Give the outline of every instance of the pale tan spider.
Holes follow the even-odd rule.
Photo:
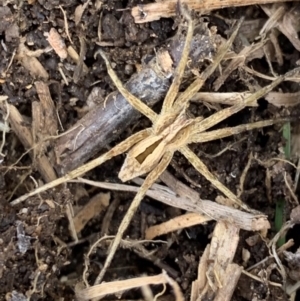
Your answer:
[[[212,64],[177,98],[179,88],[187,62],[193,33],[193,23],[189,14],[183,8],[183,14],[188,23],[186,39],[181,59],[175,72],[173,81],[166,95],[161,112],[157,114],[150,108],[124,88],[122,84],[111,67],[107,58],[103,52],[99,52],[105,61],[109,75],[120,92],[133,107],[151,120],[153,126],[134,134],[110,150],[106,153],[60,178],[44,185],[12,202],[12,206],[32,196],[83,175],[90,170],[116,156],[128,151],[125,162],[119,174],[119,178],[123,181],[127,181],[141,175],[148,174],[146,178],[132,202],[127,213],[121,223],[111,247],[103,268],[98,278],[98,283],[101,281],[114,256],[123,235],[146,192],[159,177],[167,167],[171,160],[175,151],[178,151],[186,157],[194,167],[200,173],[228,198],[247,211],[251,211],[239,198],[220,182],[209,170],[206,166],[189,148],[187,144],[211,141],[260,127],[272,125],[274,121],[270,120],[211,131],[206,131],[228,117],[238,112],[254,101],[258,99],[270,91],[277,85],[285,79],[287,75],[279,77],[270,84],[244,100],[243,104],[237,104],[222,110],[205,119],[201,117],[189,119],[186,114],[187,105],[194,94],[198,91],[220,63],[236,36],[241,22],[237,26],[229,40],[221,46]]]

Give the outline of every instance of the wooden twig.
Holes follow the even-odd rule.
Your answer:
[[[168,18],[176,15],[176,9],[178,0],[169,0],[167,1],[161,1],[144,5],[142,4],[136,6],[132,8],[132,15],[134,18],[136,23],[144,23],[153,21],[158,20],[161,18]],[[253,5],[262,4],[273,3],[288,2],[293,0],[244,0],[197,0],[199,1],[192,0],[181,0],[181,3],[185,3],[187,5],[192,9],[196,11],[211,11],[217,9],[229,7],[233,7]]]

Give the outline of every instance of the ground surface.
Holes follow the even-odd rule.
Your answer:
[[[74,286],[82,277],[84,255],[103,230],[101,225],[105,212],[92,219],[81,232],[81,243],[73,245],[63,205],[76,199],[76,206],[83,206],[98,190],[73,184],[59,192],[49,192],[30,199],[16,207],[10,207],[8,200],[33,189],[32,176],[39,184],[42,180],[29,155],[24,155],[14,168],[10,168],[26,150],[13,133],[8,133],[3,150],[5,156],[0,166],[0,238],[0,299],[4,300],[6,294],[11,293],[17,298],[16,292],[31,295],[31,300],[71,300],[74,296]],[[0,46],[0,73],[4,74],[12,56],[18,47],[21,37],[26,37],[27,47],[33,51],[47,47],[48,43],[44,33],[54,27],[59,31],[64,29],[63,13],[56,5],[61,4],[67,15],[70,35],[74,42],[73,47],[80,53],[79,35],[86,39],[87,49],[85,62],[90,71],[76,83],[72,81],[66,87],[58,70],[59,58],[53,51],[40,55],[39,60],[49,74],[50,90],[64,129],[69,128],[86,113],[86,100],[92,89],[94,83],[103,89],[103,98],[115,90],[102,61],[93,57],[97,49],[99,12],[88,7],[82,17],[82,27],[76,27],[73,18],[78,1],[39,0],[30,5],[27,1],[7,1],[7,10],[1,10],[0,27],[0,38],[2,42]],[[102,1],[102,40],[111,45],[105,48],[120,78],[124,83],[137,71],[145,55],[153,55],[155,49],[166,45],[166,39],[171,38],[177,32],[172,18],[139,25],[134,24],[129,8],[140,2],[136,0],[119,1]],[[194,151],[228,188],[236,192],[241,175],[252,152],[262,163],[280,155],[284,142],[280,130],[281,124],[266,129],[253,131],[210,143],[191,146]],[[204,226],[197,226],[163,237],[169,244],[145,245],[148,250],[157,249],[155,255],[162,260],[178,282],[188,299],[191,283],[196,277],[198,260],[210,238],[214,226],[212,222]],[[282,171],[272,178],[271,197],[269,201],[265,184],[266,167],[254,159],[246,177],[242,199],[250,206],[261,211],[269,216],[269,220],[273,223],[275,212],[275,201],[286,196],[286,187],[283,176],[283,170],[293,177],[293,169],[284,165]],[[17,60],[13,60],[1,83],[0,94],[9,96],[8,102],[16,106],[29,124],[32,116],[31,102],[38,99],[34,84],[34,78]],[[152,262],[141,258],[130,250],[119,250],[105,281],[127,278],[139,275],[159,273],[161,269]],[[146,197],[127,232],[131,239],[138,239],[142,237],[141,229],[167,220],[179,214],[179,210],[165,206]],[[182,156],[176,154],[173,165],[168,168],[175,176],[199,192],[203,199],[214,200],[219,193],[212,185],[200,176]],[[290,115],[290,109],[273,107],[263,99],[259,108],[248,108],[222,123],[219,127],[236,125],[244,123]],[[219,16],[235,20],[244,14],[250,18],[266,17],[259,8],[244,7],[219,11],[214,16],[206,18],[210,26],[217,26],[219,35],[226,37],[227,24]],[[285,299],[280,289],[268,288],[264,284],[253,281],[251,287],[247,278],[242,280],[234,296],[235,300],[251,300],[254,293],[261,299],[275,300],[275,295]],[[115,234],[133,196],[131,193],[111,192],[111,201],[118,203],[105,233]],[[121,156],[104,164],[88,174],[91,179],[110,182],[119,182],[117,175],[125,157]],[[253,84],[265,85],[269,82],[256,78],[241,78],[242,74],[234,72],[221,88],[221,92],[246,91]],[[296,51],[286,38],[281,35],[277,38],[286,55],[284,66],[273,66],[281,74],[290,69],[297,56]],[[103,245],[92,255],[89,279],[92,284],[105,258],[107,246]],[[248,267],[269,255],[265,242],[261,241],[252,247],[246,246],[252,255]],[[196,116],[208,116],[220,107],[211,108],[200,104],[192,103],[189,110],[190,114]],[[132,132],[149,125],[146,119],[142,118],[127,128],[117,140],[111,143],[108,147],[125,138]],[[263,58],[254,60],[250,66],[262,73],[269,74],[268,64]],[[245,245],[245,239],[254,233],[242,232],[240,245],[235,259],[236,263],[242,263],[242,249]],[[19,27],[19,33],[11,38],[4,31],[14,23]],[[71,76],[76,65],[70,61],[63,63],[67,76]],[[281,88],[286,92],[294,92],[292,84],[284,83]],[[280,283],[280,276],[275,269],[269,279]],[[141,297],[138,291],[126,293],[126,299]],[[27,247],[23,254],[19,248],[22,240]],[[212,81],[204,87],[207,92],[211,87]],[[298,108],[293,108],[293,114],[297,115]],[[227,146],[228,150],[218,155]],[[275,232],[272,228],[269,237]],[[159,111],[159,103],[155,109]],[[290,205],[286,209],[288,214]]]

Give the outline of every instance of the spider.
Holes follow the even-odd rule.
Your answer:
[[[260,98],[270,91],[277,85],[286,79],[287,75],[280,76],[270,84],[245,99],[243,103],[237,104],[219,111],[205,119],[201,117],[191,119],[186,116],[187,107],[192,96],[200,90],[206,80],[217,68],[236,36],[242,21],[240,20],[228,41],[221,46],[212,64],[205,69],[201,75],[197,77],[185,91],[178,96],[179,88],[187,62],[194,28],[192,19],[188,11],[182,8],[182,13],[187,22],[187,33],[181,59],[175,71],[173,80],[164,100],[160,114],[157,114],[139,99],[126,90],[111,67],[107,57],[102,50],[98,51],[106,63],[108,73],[118,90],[134,108],[151,120],[153,126],[134,134],[101,156],[72,171],[64,176],[40,187],[14,200],[11,204],[15,205],[34,195],[73,179],[81,176],[90,170],[110,159],[125,152],[128,152],[124,164],[120,170],[119,177],[122,181],[127,181],[141,175],[148,174],[132,202],[124,218],[112,243],[104,265],[97,279],[100,284],[106,271],[112,261],[123,235],[147,191],[169,165],[175,151],[179,151],[183,156],[187,158],[197,171],[201,174],[227,197],[245,210],[252,211],[239,198],[218,180],[201,160],[187,145],[194,143],[199,143],[211,141],[254,129],[274,124],[275,120],[268,120],[216,130],[208,131],[210,128],[243,109],[250,103]]]

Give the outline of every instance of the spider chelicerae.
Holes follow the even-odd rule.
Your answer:
[[[185,8],[181,7],[182,14],[187,22],[187,31],[185,43],[180,61],[175,71],[172,83],[165,97],[160,114],[156,113],[139,99],[126,90],[111,67],[109,62],[103,51],[99,51],[106,64],[109,75],[119,91],[135,109],[151,120],[152,127],[139,131],[114,147],[103,155],[72,171],[64,176],[42,186],[14,200],[11,204],[15,205],[25,200],[29,197],[37,194],[80,176],[118,155],[128,151],[127,156],[118,177],[123,181],[127,181],[141,175],[148,174],[133,200],[126,214],[121,223],[114,240],[111,245],[108,255],[103,268],[98,277],[98,283],[102,280],[105,273],[110,264],[119,245],[122,237],[146,192],[159,177],[168,166],[173,156],[174,152],[178,151],[192,164],[194,168],[228,198],[246,211],[252,211],[238,197],[218,180],[196,154],[187,146],[192,143],[201,143],[219,139],[250,130],[274,124],[275,120],[268,120],[215,130],[207,131],[212,127],[246,107],[250,103],[262,97],[280,83],[287,78],[288,74],[280,76],[267,86],[248,97],[241,103],[225,108],[206,118],[199,117],[191,119],[187,117],[186,112],[190,99],[199,91],[207,79],[216,69],[234,40],[242,21],[239,21],[229,40],[221,46],[212,63],[190,85],[187,89],[178,96],[179,89],[188,59],[193,32],[193,22],[190,14]]]

